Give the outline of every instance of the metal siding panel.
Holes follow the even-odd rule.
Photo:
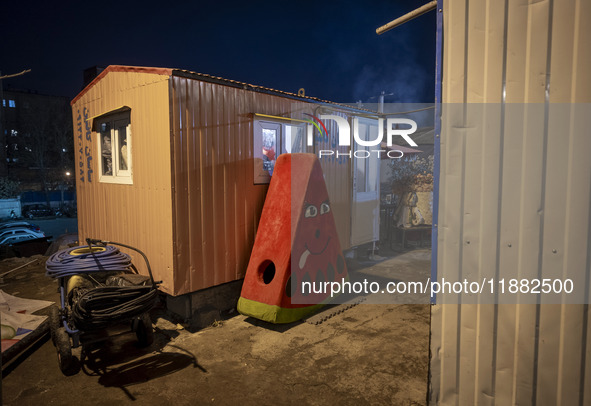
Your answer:
[[[442,382],[441,382],[443,367],[443,347],[442,349],[443,339],[442,334],[445,325],[442,314],[444,306],[435,304],[430,306],[430,369],[428,398],[429,404],[440,404],[440,399],[442,391]]]
[[[591,38],[591,26],[588,22],[588,16],[591,15],[591,2],[587,0],[576,0],[575,22],[574,20],[575,31],[573,40],[574,46],[574,51],[572,67],[573,71],[572,92],[571,102],[576,103],[587,103],[591,102],[591,76],[589,72],[591,69],[591,48],[589,45],[589,38]]]
[[[202,133],[201,144],[199,149],[201,161],[201,186],[202,190],[201,197],[201,220],[209,219],[209,221],[202,221],[202,236],[201,240],[205,254],[201,275],[202,280],[195,284],[191,281],[194,287],[203,287],[214,286],[218,275],[221,271],[218,261],[219,253],[215,251],[221,244],[222,235],[215,235],[214,231],[223,232],[223,226],[220,222],[218,214],[218,206],[224,203],[219,198],[220,188],[215,181],[217,170],[215,160],[217,135],[217,131],[220,124],[215,116],[219,108],[219,89],[205,85],[202,90],[202,99],[199,107],[203,113],[202,122],[207,130]],[[211,268],[215,272],[206,272]]]
[[[523,100],[517,98],[517,102],[536,103],[543,103],[545,99],[546,85],[546,74],[548,58],[548,33],[549,5],[548,1],[544,1],[532,5],[526,8],[527,12],[527,19],[522,22],[527,27],[524,72],[526,73],[524,80],[524,95]]]
[[[454,405],[459,404],[459,387],[460,383],[458,379],[461,354],[458,350],[458,345],[460,337],[460,329],[459,320],[461,309],[460,305],[451,304],[441,305],[441,315],[443,322],[441,337],[441,341],[439,354],[441,355],[441,369],[446,372],[440,375],[440,387],[441,392],[440,397],[442,405]]]
[[[477,164],[481,161],[482,145],[483,141],[481,123],[469,122],[466,126],[465,150],[464,155],[466,159],[466,168],[475,168],[475,170],[465,171],[462,182],[463,190],[462,195],[464,196],[462,218],[464,232],[460,241],[460,278],[473,278],[475,272],[480,273],[478,252],[479,248],[479,239],[478,226],[481,216],[479,212],[481,205],[481,167]],[[463,385],[460,398],[460,404],[473,403],[475,395],[474,378],[476,371],[476,363],[478,359],[478,354],[476,346],[477,336],[478,308],[470,307],[463,307],[461,316],[462,330],[466,333],[461,336],[459,344],[460,348],[464,349],[466,356],[462,363],[460,379]],[[470,111],[466,117],[471,117]]]
[[[223,177],[224,191],[224,222],[227,224],[236,224],[237,203],[240,195],[236,194],[236,184],[237,176],[233,176],[229,171],[224,171]],[[237,274],[236,270],[238,265],[236,258],[237,247],[236,246],[237,242],[235,237],[237,233],[230,233],[228,228],[226,228],[224,238],[227,251],[224,257],[225,266],[224,273],[224,280],[230,280],[235,279]],[[231,162],[239,160],[239,154],[240,150],[239,143],[232,139],[231,134],[228,127],[223,127],[223,135],[224,145],[221,151],[224,155],[223,158],[224,162]],[[222,118],[223,122],[229,122],[233,118],[230,109],[224,109]],[[229,88],[224,88],[224,105],[229,104]]]
[[[543,118],[543,104],[527,104],[525,108],[523,121],[527,124],[521,127],[523,142],[522,162],[519,169],[524,181],[520,186],[519,197],[519,254],[517,268],[517,276],[524,278],[534,278],[538,276],[539,258],[539,237],[541,230],[541,200],[545,167],[543,157],[545,149],[544,124],[542,120],[535,122],[526,118],[532,115]],[[524,70],[525,80],[523,94],[524,102],[539,103],[544,101],[546,77],[548,29],[548,3],[534,4],[527,8],[527,19],[522,23],[527,27]],[[512,396],[511,401],[515,403],[532,403],[532,388],[535,383],[536,355],[537,307],[532,305],[519,305],[516,310],[515,347],[513,363]]]
[[[570,128],[557,128],[558,112],[551,111],[546,124],[526,119],[530,115],[545,116],[539,111],[545,106],[529,104],[521,113],[512,106],[505,106],[504,124],[500,127],[502,112],[488,110],[481,123],[466,123],[461,115],[444,116],[441,143],[439,230],[437,263],[439,276],[473,268],[477,249],[477,267],[481,276],[490,276],[496,262],[500,271],[514,269],[520,277],[570,277],[590,288],[591,163],[586,156],[591,149],[590,118],[571,111]],[[588,305],[436,305],[432,311],[432,402],[444,404],[528,404],[532,403],[587,404],[590,398],[589,337],[590,332]],[[508,1],[507,17],[505,22],[503,2],[483,1],[444,1],[444,41],[443,88],[444,102],[500,102],[504,96],[507,103],[543,103],[549,79],[551,102],[591,102],[591,52],[588,44],[591,39],[591,28],[582,19],[591,12],[591,1]],[[487,8],[485,29],[481,33],[483,7]]]
[[[498,269],[498,248],[497,244],[499,232],[498,223],[495,216],[486,215],[490,213],[498,213],[500,202],[499,203],[500,174],[498,169],[501,144],[500,108],[496,107],[487,109],[486,114],[483,118],[482,131],[482,143],[480,179],[480,207],[474,211],[472,217],[476,217],[466,223],[469,225],[474,224],[474,229],[465,231],[472,242],[469,246],[470,250],[477,251],[478,261],[476,265],[481,277],[494,278]],[[476,401],[486,404],[490,403],[494,391],[495,377],[491,367],[496,361],[494,351],[496,340],[496,319],[497,309],[492,305],[484,304],[477,307],[478,316],[477,345],[476,353],[477,361],[477,370],[476,375],[477,383],[474,396]]]
[[[438,260],[440,274],[444,275],[446,269],[456,270],[460,268],[459,260],[461,239],[459,227],[449,227],[449,225],[461,224],[461,213],[456,209],[461,206],[462,196],[463,155],[464,145],[463,117],[457,117],[457,110],[448,113],[444,106],[441,142],[440,180],[439,235],[438,246],[442,248]],[[452,131],[452,128],[457,128],[457,131]]]
[[[497,222],[482,221],[485,217],[481,213],[496,212],[498,205],[498,171],[492,170],[498,166],[499,133],[498,116],[483,117],[484,125],[476,120],[465,121],[475,113],[480,116],[478,111],[467,111],[465,118],[461,116],[464,138],[455,140],[444,136],[450,132],[442,131],[442,141],[457,145],[458,150],[462,150],[461,161],[466,156],[465,167],[453,173],[463,173],[459,189],[462,203],[461,220],[464,226],[457,242],[461,257],[459,266],[462,273],[477,271],[483,276],[492,277],[495,273],[496,250],[490,248],[496,246]],[[472,31],[467,46],[461,49],[462,41],[453,42],[452,48],[459,48],[464,53],[455,57],[464,59],[462,69],[466,69],[464,75],[457,78],[458,83],[455,97],[450,97],[450,102],[467,101],[472,103],[501,98],[498,89],[503,75],[497,60],[502,59],[503,23],[503,7],[498,4],[470,2],[468,9],[457,7],[455,19],[468,17],[467,24]],[[492,404],[494,379],[490,369],[493,362],[493,339],[496,327],[494,321],[495,308],[490,305],[463,305],[458,316],[461,326],[458,343],[458,377],[459,404]],[[461,27],[452,28],[459,35],[464,35],[466,24],[463,32]],[[456,325],[456,316],[450,314],[452,325]],[[440,240],[444,244],[449,243],[444,234]],[[468,109],[473,110],[481,107],[468,105]],[[440,222],[440,233],[442,224],[447,233],[450,229]],[[482,136],[483,128],[487,129],[487,137]],[[496,37],[489,36],[484,33],[492,32]],[[462,78],[464,87],[458,86]],[[482,169],[477,166],[482,161]]]
[[[500,305],[499,307],[511,308],[515,310],[515,334],[513,338],[514,353],[513,366],[512,393],[511,403],[516,404],[530,404],[532,401],[533,371],[535,366],[535,356],[534,351],[536,339],[534,334],[537,328],[536,313],[538,308],[536,305],[524,304],[519,305]],[[496,351],[502,351],[501,348]]]
[[[226,221],[224,214],[226,210],[232,210],[229,206],[230,202],[225,199],[226,195],[226,185],[224,181],[225,173],[230,170],[224,159],[224,149],[228,147],[224,135],[224,129],[227,128],[223,123],[224,111],[225,107],[232,108],[232,103],[225,104],[225,87],[221,87],[216,89],[218,93],[214,96],[216,101],[212,112],[215,129],[212,139],[212,166],[214,170],[212,174],[212,182],[215,202],[221,202],[213,208],[214,218],[214,227],[211,231],[212,235],[217,234],[217,230],[221,231],[222,239],[217,240],[218,245],[214,246],[215,264],[216,268],[220,269],[220,273],[215,275],[213,280],[210,281],[211,285],[216,285],[228,280],[225,276],[226,265],[226,254],[228,250],[226,243],[226,236],[230,233],[234,233],[233,226]]]
[[[459,269],[459,234],[458,229],[449,228],[448,224],[459,224],[460,219],[457,215],[457,211],[453,209],[453,196],[461,196],[461,187],[460,183],[461,169],[457,164],[461,162],[462,139],[459,133],[450,130],[454,123],[455,117],[451,117],[444,104],[442,114],[446,119],[442,121],[442,128],[440,140],[441,155],[440,164],[440,180],[438,238],[437,244],[438,248],[437,266],[439,278],[444,277],[447,269]],[[459,334],[458,318],[461,317],[459,306],[446,304],[441,306],[441,310],[437,313],[441,318],[441,327],[440,342],[435,341],[435,337],[432,337],[432,343],[438,350],[431,353],[438,355],[442,373],[435,372],[437,385],[434,394],[442,405],[454,405],[458,403],[458,377],[460,358],[457,347],[460,339]],[[436,323],[431,330],[437,330],[440,323]]]
[[[484,101],[485,91],[483,79],[483,75],[486,62],[485,53],[486,35],[487,17],[486,19],[487,6],[486,2],[471,2],[468,8],[467,28],[471,33],[467,38],[467,49],[471,51],[466,53],[465,57],[466,67],[466,88],[467,99],[472,103],[481,103]]]
[[[505,44],[506,49],[505,58],[505,76],[503,84],[506,92],[503,102],[510,103],[522,103],[524,100],[524,82],[527,75],[525,70],[527,55],[527,43],[529,26],[528,23],[528,0],[509,0],[507,5],[506,38]],[[543,5],[544,1],[537,3]],[[546,43],[542,42],[545,48]]]
[[[570,209],[578,194],[588,197],[589,181],[580,177],[581,173],[590,174],[589,165],[574,159],[573,148],[584,148],[589,138],[581,128],[560,128],[558,123],[554,124],[557,116],[564,115],[560,121],[573,123],[575,112],[563,111],[555,112],[551,110],[549,119],[548,164],[546,188],[548,191],[545,208],[548,219],[543,242],[544,255],[542,273],[551,277],[570,277],[579,283],[583,282],[587,257],[586,250],[572,250],[577,245],[584,247],[588,237],[583,233],[575,231],[578,227],[573,222],[573,217],[580,223],[589,224],[589,219],[584,223],[588,210],[573,213]],[[582,355],[581,350],[581,337],[583,333],[583,327],[580,322],[584,313],[582,306],[563,305],[555,314],[560,324],[560,329],[551,331],[556,337],[550,343],[545,339],[540,345],[540,364],[553,362],[556,367],[549,370],[540,367],[540,378],[558,382],[555,393],[539,388],[537,395],[542,399],[551,394],[558,404],[574,404],[578,399]],[[574,79],[572,65],[563,61],[575,61],[574,47],[575,25],[571,23],[575,18],[575,2],[565,2],[562,6],[554,8],[552,25],[550,102],[569,102],[573,100],[571,92]],[[580,178],[580,183],[573,183],[573,176]],[[553,233],[554,230],[565,230],[561,233]],[[549,317],[548,322],[556,321]]]
[[[92,161],[93,177],[91,183],[77,179],[79,238],[82,243],[87,236],[125,243],[137,247],[146,253],[152,267],[155,279],[164,281],[160,288],[166,292],[173,292],[172,230],[171,223],[172,209],[170,201],[171,192],[168,102],[168,76],[143,73],[109,72],[77,99],[73,105],[74,119],[77,110],[86,107],[92,117],[125,105],[131,107],[131,116],[133,185],[106,184],[98,182],[98,158]],[[130,251],[134,263],[142,273],[147,273],[142,257]],[[83,147],[88,147],[96,158],[97,146],[94,133],[91,143],[84,140]]]
[[[465,73],[464,73],[466,53],[466,15],[468,4],[468,0],[456,0],[452,1],[444,1],[444,41],[443,72],[462,72],[451,77],[444,78],[442,85],[443,102],[448,103],[460,103],[465,102]],[[453,38],[453,41],[447,40]]]
[[[551,19],[551,59],[548,73],[551,77],[550,102],[557,103],[568,103],[572,101],[573,66],[575,30],[575,10],[576,2],[573,0],[562,1],[552,0],[551,4],[553,3]]]
[[[466,109],[463,125],[465,129],[465,139],[463,145],[465,161],[465,168],[471,168],[475,170],[463,171],[462,188],[462,234],[460,238],[460,278],[473,276],[473,272],[482,273],[482,269],[479,265],[480,239],[478,223],[482,217],[481,212],[483,189],[489,180],[482,182],[483,172],[479,164],[483,158],[484,131],[482,120],[474,119],[481,117],[482,113],[480,104],[469,104]],[[458,378],[460,387],[458,397],[459,404],[472,404],[479,400],[476,388],[479,383],[480,349],[481,341],[478,331],[481,321],[481,306],[465,306],[460,307],[461,332],[458,342],[458,348],[460,363]],[[466,26],[472,34],[466,38],[467,42],[465,57],[465,98],[472,103],[482,103],[487,94],[483,75],[487,61],[485,57],[486,45],[486,27],[488,23],[486,16],[487,6],[486,2],[472,2],[467,9],[467,17]],[[490,377],[484,377],[485,381],[490,381]]]
[[[518,305],[497,305],[497,328],[495,332],[495,344],[494,353],[496,357],[494,361],[495,371],[495,381],[494,389],[495,403],[502,404],[512,404],[512,399],[514,395],[514,390],[513,381],[515,369],[514,361],[516,354],[515,343],[518,314]]]
[[[519,200],[522,185],[526,182],[523,178],[521,170],[523,151],[523,114],[522,105],[516,104],[505,109],[502,116],[503,124],[501,138],[500,164],[502,172],[500,180],[500,207],[496,213],[496,220],[500,226],[497,244],[498,278],[510,278],[514,276],[518,266],[519,257],[521,248],[519,244],[519,232],[520,212],[514,209]],[[515,345],[517,310],[516,306],[508,305],[502,305],[498,311],[497,337],[495,386],[498,400],[501,404],[510,404],[514,394],[515,363],[517,357]],[[507,79],[512,75],[508,68]],[[499,392],[498,388],[510,388]],[[523,67],[516,64],[514,68]]]
[[[579,198],[579,196],[591,196],[591,186],[588,181],[591,176],[591,162],[586,151],[591,151],[591,137],[585,135],[591,127],[591,118],[582,111],[575,111],[572,118],[572,126],[570,131],[568,160],[569,164],[567,180],[565,229],[564,248],[564,276],[572,279],[576,286],[586,286],[589,292],[588,281],[591,266],[589,262],[591,241],[591,234],[589,230],[591,226],[591,206],[588,200]],[[563,318],[565,327],[561,329],[561,355],[560,368],[562,372],[558,395],[560,401],[564,404],[575,404],[578,400],[578,390],[582,382],[580,378],[581,372],[585,370],[586,353],[585,349],[586,333],[585,320],[588,316],[585,306],[563,305]]]
[[[486,20],[484,41],[483,45],[484,53],[483,57],[485,61],[482,78],[484,87],[484,103],[500,103],[502,100],[502,92],[504,65],[498,61],[503,61],[505,50],[505,21],[506,1],[486,0]]]
[[[488,304],[475,305],[475,311],[477,315],[477,321],[475,330],[476,340],[476,348],[474,356],[475,360],[474,385],[472,396],[472,404],[485,405],[494,405],[494,372],[491,367],[494,362],[494,350],[493,352],[494,341],[492,338],[496,336],[496,329],[495,318],[497,309],[494,305]]]
[[[585,356],[582,345],[583,329],[582,321],[585,316],[585,311],[584,306],[578,305],[569,305],[565,304],[561,306],[561,317],[559,345],[559,362],[557,370],[559,375],[557,389],[557,404],[570,405],[577,404],[579,399],[581,380],[581,371]]]
[[[559,76],[567,72],[559,67],[565,60],[556,61],[557,57],[564,58],[570,47],[556,39],[564,29],[556,18],[567,7],[568,1],[560,7],[552,7],[553,3],[549,1],[550,8],[547,37],[548,41],[548,52],[546,74],[546,84],[550,97],[546,99],[547,107],[545,117],[547,124],[545,137],[547,141],[546,149],[543,197],[542,237],[540,241],[540,277],[559,278],[563,273],[563,245],[565,241],[565,226],[566,178],[568,163],[568,143],[562,142],[563,134],[556,120],[563,121],[565,117],[556,117],[562,114],[548,105],[548,101],[568,101],[568,96],[564,95],[565,90],[570,91],[571,86],[564,87],[565,82],[570,82],[570,74],[566,78]],[[545,399],[558,403],[561,384],[560,379],[563,373],[561,341],[565,318],[560,305],[545,305],[540,307],[537,363],[537,367],[534,371],[536,382],[547,383],[534,387],[535,399]],[[555,76],[555,70],[561,72]]]

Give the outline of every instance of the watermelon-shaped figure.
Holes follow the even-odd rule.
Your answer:
[[[267,195],[238,305],[239,313],[274,323],[289,323],[300,319],[318,308],[331,299],[330,282],[341,282],[348,279],[346,265],[342,254],[328,195],[320,163],[314,154],[283,154],[278,157]]]

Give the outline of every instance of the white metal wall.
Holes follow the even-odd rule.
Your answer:
[[[444,103],[496,103],[499,111],[474,119],[468,114],[442,118],[437,270],[439,277],[463,275],[493,277],[506,273],[522,278],[553,277],[572,277],[589,292],[591,251],[591,116],[572,112],[566,127],[558,128],[553,116],[542,113],[543,119],[533,122],[515,114],[513,103],[541,103],[530,108],[548,110],[556,103],[591,103],[591,0],[443,0],[443,62],[442,99]],[[472,405],[538,404],[591,405],[591,328],[588,305],[439,304],[432,307],[431,368],[430,400],[433,404]]]

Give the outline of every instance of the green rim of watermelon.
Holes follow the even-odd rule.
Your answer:
[[[322,307],[325,304],[317,304],[309,306],[296,308],[283,308],[276,305],[271,305],[240,297],[238,301],[237,310],[243,315],[253,317],[265,321],[277,324],[282,324],[294,322],[299,320]]]

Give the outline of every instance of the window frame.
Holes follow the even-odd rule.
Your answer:
[[[119,111],[105,114],[95,118],[93,122],[93,129],[96,136],[96,140],[99,180],[100,183],[124,184],[133,185],[132,139],[131,122],[131,110]],[[112,175],[106,175],[103,171],[103,131],[101,131],[101,125],[109,123],[110,146],[111,148],[112,170]],[[121,127],[125,129],[125,138],[127,146],[127,169],[120,169],[121,156],[120,131]],[[127,122],[124,127],[121,122]]]
[[[270,117],[259,118],[255,117],[253,125],[253,156],[255,157],[254,168],[254,184],[268,184],[272,176],[264,166],[261,152],[259,152],[262,146],[261,133],[265,130],[271,130],[276,131],[275,138],[275,158],[273,162],[282,154],[289,153],[308,152],[306,142],[308,132],[312,124],[288,122]],[[290,128],[290,139],[289,152],[287,146],[287,141],[288,127],[301,128],[299,151],[292,151],[297,139],[297,131],[293,132]]]

